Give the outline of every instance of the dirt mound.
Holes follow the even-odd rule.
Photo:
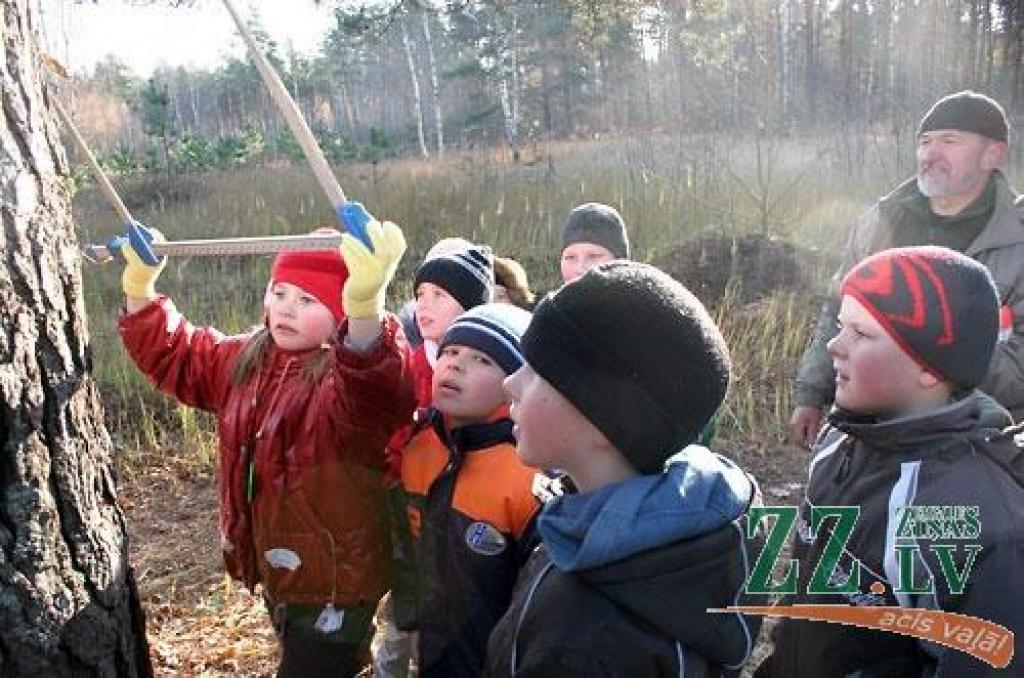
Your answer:
[[[788,241],[755,234],[733,236],[714,233],[706,233],[659,254],[651,263],[665,271],[681,282],[709,306],[717,305],[728,292],[743,304],[756,301],[779,291],[820,291],[834,263],[819,251],[800,247]]]

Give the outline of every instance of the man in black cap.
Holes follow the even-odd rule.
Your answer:
[[[802,359],[796,381],[796,406],[790,422],[791,441],[809,447],[818,432],[824,410],[834,398],[835,373],[825,345],[836,333],[840,282],[854,265],[874,252],[893,247],[935,244],[959,251],[988,266],[997,284],[1000,302],[1000,341],[980,387],[1010,411],[1016,421],[1024,417],[1024,198],[1015,191],[1000,170],[1008,151],[1009,126],[1003,108],[988,96],[964,90],[938,100],[924,116],[918,129],[917,174],[880,200],[854,223],[838,270],[830,283],[829,297],[823,307],[810,343]]]

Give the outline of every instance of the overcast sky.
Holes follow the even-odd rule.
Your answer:
[[[244,47],[221,0],[197,0],[191,5],[172,10],[161,0],[144,3],[121,0],[78,1],[74,0],[35,0],[39,7],[44,48],[73,72],[88,72],[105,54],[114,54],[140,75],[147,76],[160,64],[214,68],[230,55],[244,56]],[[315,52],[332,21],[330,2],[315,3],[311,0],[233,0],[233,4],[242,15],[248,17],[256,9],[266,32],[278,43],[282,56],[290,43],[299,53]]]

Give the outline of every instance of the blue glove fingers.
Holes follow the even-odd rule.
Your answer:
[[[127,235],[128,241],[139,257],[141,261],[150,266],[155,266],[159,265],[163,257],[155,253],[151,246],[153,239],[152,233],[142,224],[132,219],[127,225]]]
[[[367,224],[375,219],[361,203],[351,201],[335,207],[335,212],[339,221],[347,232],[359,239],[369,250],[373,252],[373,246],[366,229]]]

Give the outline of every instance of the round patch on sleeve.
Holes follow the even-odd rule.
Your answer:
[[[504,535],[495,527],[485,522],[474,522],[466,529],[466,543],[471,550],[481,555],[492,556],[502,553],[507,548],[507,541]]]

